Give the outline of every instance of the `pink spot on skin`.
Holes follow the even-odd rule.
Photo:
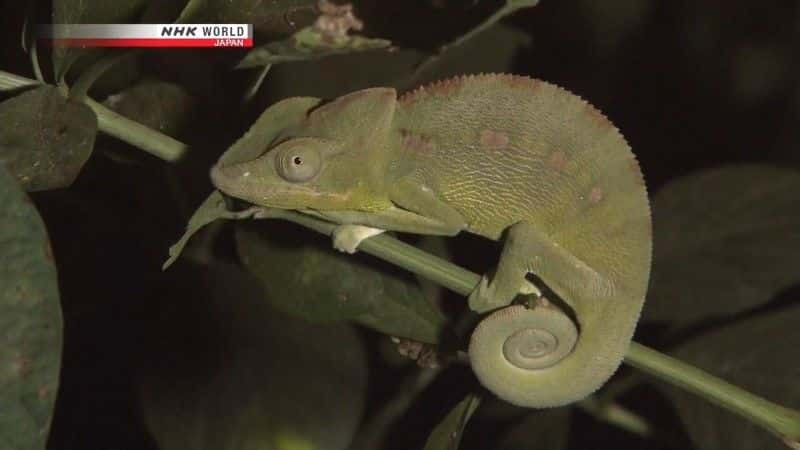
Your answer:
[[[601,201],[603,197],[603,193],[601,188],[599,187],[594,187],[591,191],[589,197],[590,202],[594,204],[595,204]]]
[[[567,162],[567,158],[565,154],[561,151],[555,151],[550,157],[547,164],[549,168],[559,172],[563,170]]]
[[[434,147],[428,138],[413,133],[406,130],[402,130],[402,146],[416,153],[424,154],[428,154],[432,153]]]
[[[480,141],[481,145],[485,148],[494,150],[503,149],[507,147],[509,143],[509,139],[507,135],[503,133],[490,130],[483,130],[480,135]]]

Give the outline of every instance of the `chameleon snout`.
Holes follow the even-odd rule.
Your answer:
[[[213,185],[219,190],[231,195],[230,188],[236,184],[236,180],[240,179],[242,172],[243,171],[235,166],[223,167],[217,164],[213,166],[210,172],[210,177]]]
[[[210,176],[213,185],[222,192],[234,197],[247,198],[250,190],[249,187],[254,185],[254,182],[260,178],[258,174],[253,170],[252,164],[246,163],[240,163],[226,166],[216,165],[211,169]]]

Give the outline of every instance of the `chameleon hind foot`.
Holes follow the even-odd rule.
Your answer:
[[[517,295],[533,295],[537,297],[541,297],[541,291],[531,282],[526,279],[522,280],[518,289],[511,294],[498,292],[496,284],[492,283],[487,275],[483,275],[479,283],[473,290],[468,299],[469,308],[478,312],[484,312],[507,305],[511,302],[504,303],[496,300],[499,298],[507,298],[510,294],[512,299]]]
[[[508,305],[520,294],[532,294],[540,298],[541,292],[537,287],[525,278],[530,273],[535,261],[541,259],[541,255],[538,249],[542,246],[537,244],[547,239],[530,224],[526,222],[520,222],[508,228],[501,256],[495,273],[490,281],[489,276],[484,275],[469,297],[469,305],[472,310],[482,313]]]

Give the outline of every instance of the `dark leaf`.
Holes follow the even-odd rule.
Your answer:
[[[56,270],[44,224],[31,202],[12,175],[0,163],[0,327],[2,339],[0,343],[0,448],[11,450],[45,449],[58,388],[62,345],[62,322]]]
[[[800,281],[800,272],[796,269],[800,258],[800,210],[797,206],[797,196],[800,191],[800,171],[757,165],[723,167],[694,174],[671,183],[658,192],[653,203],[654,223],[654,262],[650,289],[643,313],[646,320],[687,322],[714,317],[723,317],[760,306],[788,287]]]
[[[360,421],[365,402],[367,369],[364,349],[355,331],[346,324],[311,324],[284,315],[270,308],[264,300],[260,284],[249,274],[229,265],[191,266],[180,264],[165,282],[165,291],[159,294],[159,320],[148,329],[151,347],[141,366],[139,389],[145,423],[162,450],[316,449],[321,450],[345,450]]]
[[[353,319],[389,335],[407,338],[426,343],[437,343],[445,319],[425,296],[414,279],[378,266],[378,261],[367,255],[343,255],[333,250],[329,238],[286,224],[273,228],[264,223],[251,223],[237,227],[236,239],[239,254],[243,264],[263,282],[268,300],[278,309],[305,319],[318,322]]]
[[[470,394],[465,399],[458,403],[434,429],[431,433],[423,450],[457,450],[460,444],[463,432],[470,418],[479,405],[480,401],[477,396]]]
[[[180,86],[172,83],[156,80],[149,80],[134,85],[106,99],[105,104],[122,115],[156,130],[173,137],[179,137],[181,132],[192,121],[192,115],[195,105],[194,99]]]
[[[90,108],[83,104],[69,101],[54,86],[44,86],[25,92],[0,104],[0,121],[3,125],[0,129],[0,160],[5,161],[7,167],[18,179],[26,190],[35,191],[59,188],[68,186],[72,183],[91,154],[97,130],[97,120]]]
[[[148,0],[117,0],[113,1],[99,0],[52,0],[52,24],[95,24],[118,23],[128,23],[142,11]],[[60,80],[64,76],[70,65],[83,55],[94,50],[94,54],[98,54],[97,50],[84,48],[54,47],[52,53],[53,66],[56,80]]]
[[[729,325],[691,340],[673,352],[675,356],[725,380],[783,406],[800,410],[800,361],[797,350],[800,344],[800,303],[788,308]],[[665,391],[672,399],[697,448],[705,450],[715,450],[786,449],[780,439],[742,418],[686,391],[664,386]]]

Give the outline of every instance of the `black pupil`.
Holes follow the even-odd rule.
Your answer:
[[[293,159],[293,163],[296,165],[301,165],[303,161],[301,157],[299,156],[295,156]]]

